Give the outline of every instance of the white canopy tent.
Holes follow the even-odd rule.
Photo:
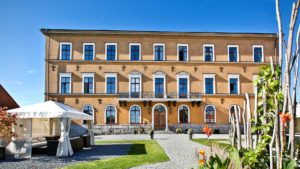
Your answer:
[[[18,119],[28,119],[31,123],[29,127],[28,126],[26,130],[29,132],[30,138],[32,134],[32,119],[44,119],[42,118],[51,119],[55,119],[55,118],[60,120],[60,137],[57,151],[56,156],[69,156],[73,155],[73,152],[70,141],[69,134],[71,124],[71,120],[75,119],[88,120],[88,129],[90,137],[90,144],[94,146],[94,137],[92,129],[92,123],[93,117],[85,113],[79,111],[68,106],[64,104],[52,101],[47,101],[45,102],[36,104],[22,107],[20,108],[12,109],[8,111],[9,113],[16,114]],[[31,138],[29,142],[30,142],[27,146],[31,149]],[[30,157],[31,155],[31,150],[30,151]]]

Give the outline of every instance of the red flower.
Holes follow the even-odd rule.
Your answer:
[[[212,128],[210,128],[206,125],[203,129],[203,133],[205,133],[209,138],[211,136],[213,132]]]
[[[285,126],[287,122],[289,122],[291,119],[291,114],[289,113],[284,113],[286,114],[282,114],[280,115],[281,119],[283,125]]]
[[[206,125],[203,129],[203,133],[207,133],[209,129],[210,128]]]

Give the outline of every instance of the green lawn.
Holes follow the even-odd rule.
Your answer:
[[[192,139],[192,141],[197,142],[201,144],[206,146],[210,146],[211,143],[216,143],[220,145],[220,147],[222,147],[226,149],[227,149],[231,148],[231,144],[230,144],[228,139],[210,139],[210,143],[209,144],[208,139],[204,138],[199,138],[197,139]]]
[[[99,141],[95,142],[98,144],[115,143],[131,143],[133,144],[128,154],[128,155],[120,157],[108,159],[92,161],[90,162],[84,162],[73,165],[70,165],[63,168],[67,169],[90,169],[94,168],[101,169],[125,169],[137,166],[167,161],[169,160],[168,156],[166,155],[164,151],[158,143],[154,140],[145,140],[129,141],[126,140],[122,141]]]

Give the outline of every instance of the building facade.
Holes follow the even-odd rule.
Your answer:
[[[192,127],[195,131],[200,131],[202,126],[207,124],[214,128],[215,132],[227,133],[229,124],[229,116],[235,104],[240,114],[243,110],[245,93],[249,93],[252,104],[254,99],[254,91],[253,80],[258,73],[259,67],[269,63],[271,56],[276,61],[277,34],[239,33],[217,33],[129,31],[77,30],[41,29],[46,38],[45,65],[45,100],[55,100],[69,105],[93,116],[96,130],[100,133],[125,133],[130,132],[139,125],[145,128],[153,128],[157,130],[173,130],[178,127],[185,129]]]

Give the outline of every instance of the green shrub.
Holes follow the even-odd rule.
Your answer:
[[[193,130],[194,129],[190,128],[188,130],[188,135],[193,135]]]

